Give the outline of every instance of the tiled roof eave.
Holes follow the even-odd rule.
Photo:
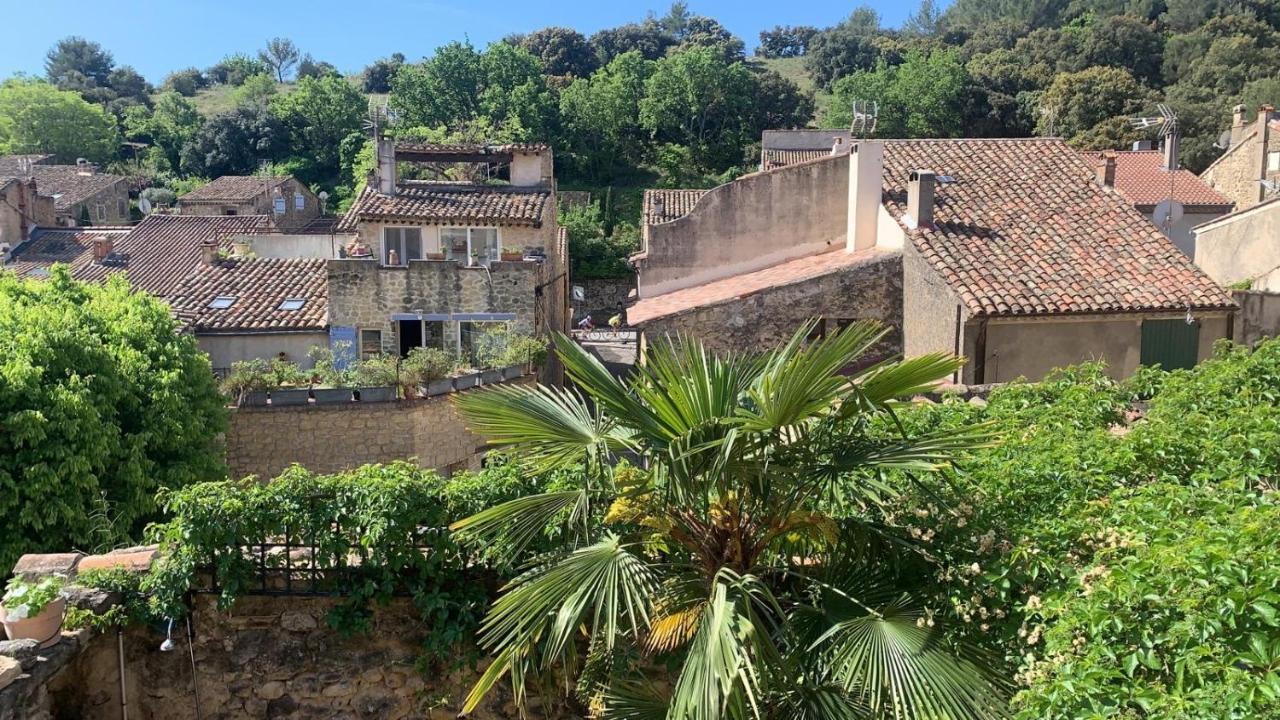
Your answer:
[[[1194,312],[1230,312],[1240,309],[1236,303],[1203,303],[1193,302],[1189,305],[1145,306],[1134,306],[1118,307],[1110,309],[1102,308],[1083,310],[1048,311],[1026,312],[1015,310],[1003,311],[976,305],[970,298],[965,298],[965,303],[970,313],[970,317],[980,319],[1026,319],[1071,318],[1099,316],[1138,315],[1161,313],[1183,313],[1189,308]]]
[[[357,212],[354,218],[358,221],[391,222],[409,222],[427,225],[458,224],[456,225],[484,223],[502,226],[519,226],[537,228],[542,228],[542,223],[540,219],[485,216],[487,217],[467,216],[421,216]],[[339,229],[352,227],[353,223],[339,223]]]
[[[191,331],[201,335],[238,335],[253,334],[257,335],[270,334],[306,334],[322,332],[328,332],[329,324],[288,325],[261,327],[230,327],[223,325],[203,325],[196,322],[187,326]]]

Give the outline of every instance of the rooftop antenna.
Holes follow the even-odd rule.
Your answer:
[[[878,103],[874,101],[862,101],[854,99],[851,105],[851,121],[850,134],[854,137],[866,138],[874,134],[878,120]]]
[[[1130,117],[1130,124],[1134,129],[1141,130],[1159,126],[1162,135],[1169,136],[1178,133],[1178,119],[1176,115],[1168,105],[1160,102],[1157,106],[1160,116],[1156,117]]]
[[[1175,183],[1178,167],[1179,126],[1176,113],[1165,103],[1158,103],[1157,108],[1160,116],[1130,117],[1130,125],[1136,130],[1144,130],[1158,126],[1165,140],[1165,169],[1169,176],[1169,184],[1167,198],[1157,205],[1153,214],[1153,221],[1161,228],[1165,235],[1169,237],[1171,226],[1182,218],[1184,209],[1181,203],[1175,199]]]
[[[1059,108],[1055,105],[1043,105],[1038,108],[1037,112],[1044,120],[1048,137],[1055,137],[1057,133],[1057,121],[1059,112]]]
[[[387,103],[379,103],[370,99],[368,105],[368,111],[365,119],[362,123],[362,128],[370,132],[374,140],[381,138],[381,134],[385,128],[395,124],[398,117]]]

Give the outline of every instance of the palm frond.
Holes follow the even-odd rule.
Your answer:
[[[523,496],[489,508],[453,523],[450,527],[460,541],[470,544],[486,544],[500,541],[510,546],[517,553],[523,550],[536,539],[565,511],[569,511],[566,521],[570,526],[575,525],[584,519],[589,509],[589,496],[585,489],[572,490]]]
[[[649,407],[636,399],[628,387],[618,380],[600,361],[571,339],[557,332],[552,337],[553,344],[569,379],[591,397],[595,403],[618,422],[650,438],[665,438],[668,432]]]
[[[667,720],[669,697],[655,684],[642,680],[617,680],[609,684],[599,700],[600,707],[596,717],[600,720]]]
[[[878,716],[884,715],[953,720],[989,720],[1007,715],[1007,704],[992,682],[992,677],[976,663],[963,656],[963,649],[950,647],[944,643],[941,631],[927,626],[919,613],[899,602],[870,613],[837,622],[808,649],[822,653],[829,661],[833,675],[849,693]]]
[[[455,395],[454,402],[469,430],[486,438],[491,446],[507,447],[515,458],[536,473],[575,465],[590,459],[598,459],[601,452],[627,449],[630,443],[614,422],[594,409],[577,393],[559,388],[502,385],[491,389]]]
[[[963,366],[965,359],[944,353],[932,353],[900,361],[878,364],[858,374],[856,384],[861,405],[860,409],[872,409],[880,407],[890,400],[906,398],[934,389],[938,384]]]

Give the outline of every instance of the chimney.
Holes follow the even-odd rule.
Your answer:
[[[1148,140],[1137,140],[1132,143],[1131,149],[1134,151],[1149,151],[1155,149],[1154,141]]]
[[[1179,137],[1176,129],[1172,129],[1169,133],[1165,135],[1163,146],[1163,166],[1165,171],[1169,172],[1173,172],[1178,169],[1179,155]]]
[[[864,140],[851,145],[849,157],[849,177],[846,244],[846,251],[859,251],[875,247],[877,243],[877,232],[881,202],[883,179],[883,141]]]
[[[218,256],[218,247],[215,240],[210,239],[202,242],[200,248],[202,262],[207,265],[213,265],[217,264]]]
[[[93,258],[95,262],[102,263],[113,250],[113,239],[108,235],[103,237],[98,237],[93,240]]]
[[[76,160],[77,172],[78,175],[82,175],[91,176],[95,174],[96,169],[94,165],[84,158],[79,158]]]
[[[907,212],[910,222],[916,227],[929,227],[933,226],[934,206],[934,199],[936,183],[936,174],[930,170],[919,169],[912,172],[909,177],[908,190],[908,205]]]
[[[1114,187],[1115,182],[1117,155],[1114,151],[1108,150],[1103,152],[1095,168],[1098,182],[1107,187]]]
[[[838,156],[843,148],[843,138],[839,136],[836,136],[833,143],[830,154],[833,156]]]
[[[1242,138],[1244,132],[1245,124],[1244,118],[1248,108],[1242,104],[1238,104],[1233,107],[1232,122],[1230,132],[1230,146],[1236,145]]]
[[[385,195],[396,195],[397,175],[394,141],[389,138],[382,137],[377,140],[377,149],[378,191]]]

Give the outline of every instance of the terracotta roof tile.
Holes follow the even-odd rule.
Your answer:
[[[178,202],[199,203],[240,202],[249,201],[290,180],[289,176],[222,176],[181,196]]]
[[[396,195],[383,195],[371,186],[367,186],[338,225],[338,231],[353,230],[359,220],[403,220],[438,224],[451,223],[541,227],[544,210],[551,198],[551,189],[522,188],[503,185],[486,185],[416,181],[401,181]]]
[[[50,156],[29,155],[0,156],[0,175],[20,178],[35,177],[39,194],[53,196],[56,211],[65,211],[89,199],[119,183],[128,183],[127,177],[87,170],[75,165],[55,165],[41,164],[39,160]],[[35,164],[24,167],[18,161],[22,158],[31,158]]]
[[[1222,308],[1234,307],[1230,297],[1118,194],[1098,185],[1091,165],[1059,139],[897,140],[885,142],[884,202],[891,214],[901,222],[906,210],[908,175],[912,170],[926,168],[955,180],[937,187],[934,226],[908,231],[914,246],[948,282],[975,315],[1024,315]]]
[[[115,235],[113,251],[122,262],[110,264],[94,263],[91,251],[93,229],[79,229],[85,237],[74,239],[80,250],[65,247],[60,257],[50,258],[60,253],[52,251],[49,243],[41,242],[45,234],[17,248],[14,259],[3,267],[20,267],[28,277],[35,266],[47,266],[55,262],[65,262],[70,265],[73,276],[84,281],[100,281],[123,271],[132,287],[165,298],[201,263],[200,245],[206,240],[216,240],[222,249],[231,249],[230,235],[263,232],[273,229],[269,216],[193,216],[152,214],[126,233]],[[66,231],[46,231],[51,242],[66,239],[53,234]]]
[[[1153,150],[1149,151],[1124,151],[1116,153],[1115,189],[1134,205],[1140,207],[1152,207],[1169,197],[1172,189],[1172,196],[1188,208],[1207,206],[1220,209],[1232,207],[1233,201],[1217,192],[1189,170],[1181,169],[1171,174],[1163,168],[1163,151]],[[1084,154],[1090,163],[1097,164],[1101,163],[1101,153],[1088,152]]]
[[[870,250],[853,253],[839,249],[786,261],[765,269],[733,276],[639,300],[627,310],[628,323],[639,326],[654,320],[676,315],[698,308],[736,299],[775,287],[796,283],[837,272],[852,266],[859,265],[885,255],[884,251]]]
[[[12,258],[0,268],[14,272],[20,276],[37,277],[45,274],[50,266],[55,263],[69,264],[74,268],[91,263],[93,243],[100,238],[110,238],[117,244],[129,232],[129,228],[94,228],[86,227],[61,229],[39,228],[34,231],[31,239],[15,248]]]
[[[673,221],[689,213],[700,198],[709,191],[705,189],[645,189],[643,196],[643,223],[650,225]]]
[[[513,152],[544,152],[550,150],[550,145],[541,143],[518,143],[496,144],[464,143],[453,143],[449,144],[435,143],[409,142],[403,141],[395,143],[395,152],[400,153],[438,153],[442,154],[453,153],[471,155],[491,153],[502,154]]]
[[[764,149],[763,154],[763,170],[769,170],[831,156],[831,150],[828,146],[826,149],[809,149],[805,150],[787,149]]]
[[[316,258],[257,258],[227,260],[215,265],[199,265],[174,292],[171,301],[175,313],[184,320],[184,324],[198,332],[266,332],[324,330],[327,326],[328,295],[326,260]],[[230,306],[222,309],[209,307],[216,297],[235,298]],[[296,309],[282,309],[282,304],[289,299],[302,300],[302,305]]]

